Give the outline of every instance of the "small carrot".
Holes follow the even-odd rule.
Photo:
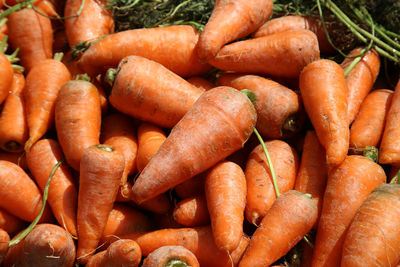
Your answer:
[[[347,88],[343,70],[336,62],[325,59],[321,59],[313,62],[307,65],[301,73],[300,78],[300,86],[301,96],[307,113],[316,132],[318,139],[326,151],[326,159],[328,166],[333,166],[338,165],[343,161],[347,154],[349,146],[349,128],[347,110]]]
[[[190,109],[172,130],[166,140],[141,173],[133,186],[133,199],[137,204],[156,196],[206,170],[229,155],[241,148],[251,135],[256,121],[256,113],[254,107],[248,97],[236,89],[220,86],[203,93]],[[240,120],[238,120],[237,114],[240,114]]]
[[[190,197],[182,200],[177,203],[173,211],[173,217],[176,222],[184,226],[188,227],[192,227],[206,225],[210,224],[210,215],[207,207],[207,203],[206,199],[204,195],[198,195],[196,196]]]
[[[10,236],[14,236],[17,232],[21,231],[26,225],[26,223],[20,219],[13,215],[8,212],[2,208],[0,208],[0,228],[6,231]]]
[[[174,187],[174,190],[177,195],[180,199],[184,199],[190,197],[192,197],[196,195],[205,193],[205,189],[204,187],[206,174],[205,172],[199,174],[188,180]]]
[[[215,67],[222,70],[248,73],[269,75],[283,77],[297,77],[305,66],[315,60],[319,59],[319,51],[317,37],[311,31],[305,30],[298,30],[273,34],[268,36],[240,41],[225,45],[209,63]]]
[[[4,258],[7,253],[9,247],[8,246],[8,241],[10,241],[10,237],[9,235],[4,229],[0,228],[0,266],[2,263]]]
[[[194,85],[205,90],[205,91],[208,90],[213,89],[211,88],[215,87],[213,83],[206,79],[199,76],[193,76],[187,79],[187,81],[193,85]]]
[[[203,92],[201,89],[191,84],[166,68],[159,63],[139,56],[130,56],[125,58],[120,62],[109,100],[111,104],[118,110],[135,118],[153,123],[162,127],[172,128],[184,115]],[[154,77],[160,77],[155,80]]]
[[[177,265],[184,267],[200,267],[199,263],[195,255],[189,250],[181,246],[164,246],[155,250],[146,257],[143,263],[142,267],[165,267]]]

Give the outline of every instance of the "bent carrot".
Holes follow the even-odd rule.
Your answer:
[[[14,236],[17,232],[21,231],[26,225],[26,223],[22,221],[22,220],[11,214],[2,208],[0,208],[0,228],[6,231],[10,236]]]
[[[256,113],[254,107],[247,96],[235,89],[221,86],[212,89],[203,93],[181,120],[175,126],[165,141],[139,176],[132,188],[134,202],[140,203],[156,196],[204,171],[234,152],[240,149],[250,136],[255,125],[256,119]],[[240,113],[240,120],[236,119]]]
[[[4,258],[7,253],[8,249],[8,241],[10,241],[10,237],[8,233],[4,230],[1,227],[0,229],[0,266],[2,263]]]
[[[190,197],[182,200],[176,204],[172,214],[175,221],[181,225],[188,227],[207,225],[210,223],[210,215],[207,207],[207,203],[206,199],[204,195],[198,195],[196,196]]]
[[[183,267],[187,267],[189,266],[194,267],[198,267],[200,266],[195,255],[189,250],[181,246],[164,246],[157,249],[148,255],[145,259],[143,263],[142,267],[165,267],[170,266],[175,264]]]

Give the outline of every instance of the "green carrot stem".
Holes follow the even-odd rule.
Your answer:
[[[5,23],[6,25],[6,23],[8,19],[6,18],[4,18],[0,20],[0,29]]]
[[[178,10],[186,5],[192,1],[193,0],[186,0],[178,5],[163,19],[158,22],[154,25],[156,27],[163,24],[165,22],[169,20],[174,17]]]
[[[116,79],[117,72],[118,72],[116,68],[109,68],[106,72],[104,79],[104,81],[112,87],[114,83],[115,77]]]
[[[20,2],[17,4],[5,10],[4,12],[0,13],[0,20],[6,17],[10,14],[21,9],[26,6],[33,4],[36,0],[28,0],[26,1]]]
[[[55,53],[53,57],[54,60],[61,61],[64,55],[65,54],[61,52],[59,53]]]
[[[80,74],[76,75],[75,80],[79,80],[84,81],[91,82],[91,79],[89,75],[85,73],[84,74]]]
[[[400,178],[399,180],[400,176],[400,167],[396,172],[392,179],[391,178],[390,184],[396,184],[394,183],[399,184],[400,184]]]
[[[7,39],[8,41],[8,37],[6,34],[1,41],[0,44],[0,53],[3,53],[3,55],[6,51],[8,46]]]

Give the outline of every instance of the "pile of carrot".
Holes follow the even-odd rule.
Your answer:
[[[330,45],[322,24],[317,18],[294,16],[272,17],[273,0],[242,1],[216,1],[212,15],[201,33],[190,25],[178,25],[114,32],[114,22],[105,0],[41,0],[21,2],[6,0],[0,11],[0,266],[108,266],[185,267],[330,266],[395,266],[400,264],[400,190],[397,183],[400,179],[400,78],[395,86],[385,81],[380,57],[371,47],[360,47],[349,51],[348,57],[334,61],[335,49]],[[79,55],[71,51],[84,42],[92,45]]]

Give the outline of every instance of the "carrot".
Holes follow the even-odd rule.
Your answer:
[[[26,155],[24,151],[20,152],[10,152],[0,151],[0,160],[4,160],[9,161],[19,166],[23,169],[25,170],[28,169],[26,161]]]
[[[10,44],[14,49],[19,48],[19,55],[21,64],[25,68],[25,72],[28,73],[32,67],[40,61],[51,58],[52,56],[53,33],[50,19],[40,15],[31,8],[25,8],[9,14],[7,24]]]
[[[382,167],[369,159],[358,155],[352,155],[346,157],[344,161],[336,168],[329,173],[326,187],[324,195],[322,210],[318,226],[312,262],[312,266],[339,266],[340,264],[343,242],[348,228],[358,209],[371,192],[375,188],[386,181],[386,176]]]
[[[96,87],[89,82],[76,80],[65,83],[61,88],[57,96],[55,106],[55,123],[58,139],[64,154],[69,165],[76,170],[79,170],[80,159],[83,152],[86,148],[99,143],[101,124],[101,115],[99,95]]]
[[[159,127],[150,123],[143,122],[139,125],[137,133],[138,139],[137,162],[137,168],[139,172],[141,172],[160,147],[167,137],[165,132]]]
[[[327,181],[328,172],[325,159],[326,158],[324,149],[319,142],[317,137],[314,131],[307,131],[304,143],[299,170],[297,174],[296,180],[295,184],[294,189],[302,193],[309,194],[312,196],[312,200],[315,202],[318,209],[318,218],[316,223],[313,228],[316,228],[321,213],[322,207],[322,201],[324,194],[325,188]]]
[[[190,197],[182,200],[177,203],[173,211],[173,217],[175,221],[181,225],[188,227],[192,227],[196,226],[207,225],[210,223],[210,215],[208,211],[206,199],[204,195],[198,195],[196,196]]]
[[[349,128],[347,112],[347,89],[343,70],[338,64],[330,60],[322,59],[309,64],[305,67],[300,76],[300,89],[303,102],[307,113],[316,132],[318,139],[326,151],[326,159],[328,166],[333,166],[338,165],[343,161],[347,154],[349,146]]]
[[[8,95],[13,81],[13,72],[14,74],[13,68],[10,62],[4,54],[3,54],[1,48],[0,50],[0,71],[2,75],[2,77],[0,80],[0,104],[2,104]]]
[[[200,75],[206,72],[210,67],[208,64],[200,63],[195,50],[199,34],[193,27],[185,25],[180,25],[176,26],[171,26],[155,28],[138,29],[130,30],[112,34],[99,41],[83,53],[78,63],[84,71],[93,77],[97,74],[101,73],[111,67],[116,67],[121,60],[126,57],[132,55],[141,56],[156,61],[178,75],[185,77],[196,75]]]
[[[245,89],[249,89],[254,92],[257,98],[254,104],[257,114],[257,121],[256,128],[264,138],[279,139],[286,138],[300,131],[305,119],[305,113],[299,96],[295,92],[284,86],[272,80],[267,79],[260,76],[249,75],[225,74],[226,78],[220,75],[218,84],[233,87],[239,90]]]
[[[382,184],[373,191],[363,203],[357,212],[347,232],[344,240],[341,261],[341,266],[372,266],[376,265],[387,266],[395,266],[400,260],[400,254],[396,248],[400,245],[400,241],[398,237],[398,228],[396,225],[400,218],[398,207],[400,203],[400,184]]]
[[[226,44],[232,41],[245,37],[253,32],[269,19],[272,13],[273,0],[259,0],[253,1],[237,0],[231,1],[217,0],[214,5],[213,11],[199,38],[198,50],[198,54],[201,59],[208,61],[214,58],[220,49]]]
[[[146,257],[143,263],[142,267],[164,267],[176,265],[176,266],[189,267],[187,266],[196,267],[200,267],[199,263],[195,255],[189,250],[181,246],[164,246],[155,250]]]
[[[317,220],[317,208],[314,201],[306,195],[294,190],[291,190],[279,196],[262,220],[260,225],[252,236],[248,247],[245,252],[239,264],[239,267],[252,266],[268,266],[284,255],[308,233]]]
[[[75,245],[71,236],[65,229],[57,225],[51,224],[39,224],[27,235],[23,242],[23,253],[22,255],[24,263],[30,266],[57,267],[72,267],[75,259]]]
[[[211,89],[214,87],[215,87],[213,83],[208,80],[203,78],[199,76],[193,76],[187,79],[187,81],[193,85],[194,85],[206,91]]]
[[[23,242],[20,242],[14,246],[9,247],[7,253],[4,258],[3,265],[1,266],[8,267],[25,267],[25,266],[22,261],[23,257],[22,255],[23,251]]]
[[[245,172],[247,187],[247,199],[245,214],[248,221],[253,224],[258,225],[273,204],[277,197],[274,188],[270,169],[264,152],[260,143],[250,154],[246,165]],[[297,153],[286,142],[279,140],[273,140],[264,142],[270,156],[271,160],[277,179],[277,184],[280,193],[284,193],[292,189],[293,189],[298,168],[299,162]]]
[[[64,12],[65,20],[65,28],[68,41],[71,48],[75,46],[77,43],[87,41],[94,41],[98,38],[111,33],[114,31],[114,22],[110,13],[105,10],[106,1],[87,0],[67,0],[65,6]],[[82,1],[85,1],[82,9]]]
[[[25,143],[28,138],[28,129],[27,125],[25,104],[23,99],[25,83],[25,79],[22,73],[18,72],[14,72],[13,81],[10,92],[5,101],[2,111],[0,115],[0,148],[6,151],[13,152],[19,152],[23,151],[23,147]]]
[[[14,236],[17,232],[21,231],[26,225],[26,223],[20,219],[13,215],[8,212],[2,208],[0,208],[0,228],[6,231],[10,236]]]
[[[77,201],[78,195],[76,186],[69,166],[65,163],[62,163],[54,173],[50,185],[48,195],[48,202],[58,223],[65,228],[72,235],[76,237],[77,236],[76,223]],[[63,154],[60,146],[57,141],[50,139],[42,139],[34,144],[27,154],[27,162],[30,170],[41,190],[44,192],[45,186],[55,164],[63,158]]]
[[[162,127],[172,128],[184,115],[203,92],[204,91],[186,81],[157,62],[138,56],[130,56],[123,59],[120,64],[109,99],[110,103],[118,110],[135,118],[153,123]],[[155,80],[154,77],[160,77]]]
[[[384,164],[389,164],[397,166],[400,166],[400,143],[398,138],[400,130],[397,115],[400,111],[400,79],[395,88],[389,110],[386,116],[386,120],[382,137],[379,149],[379,163]]]
[[[64,64],[58,60],[52,59],[47,59],[35,65],[28,74],[26,80],[25,98],[26,106],[27,120],[29,131],[29,138],[25,144],[25,150],[29,151],[30,147],[46,133],[54,124],[54,116],[55,102],[59,91],[62,85],[71,79],[71,76],[68,70]]]
[[[4,258],[7,253],[8,249],[8,241],[10,241],[10,237],[9,235],[4,229],[0,228],[0,266],[2,263]]]
[[[295,30],[309,30],[313,32],[317,37],[320,50],[323,53],[330,53],[335,52],[333,48],[330,44],[326,36],[326,34],[321,21],[313,17],[309,16],[289,15],[269,20],[260,27],[253,33],[253,37],[257,38],[269,35],[280,32]],[[328,27],[328,32],[330,29]],[[326,25],[329,26],[329,24]]]
[[[104,87],[104,83],[99,82],[97,79],[93,79],[93,83],[96,87],[98,89],[100,100],[101,109],[102,115],[106,115],[108,112],[109,108],[108,99],[108,95],[105,90]],[[76,77],[79,77],[78,74]],[[82,74],[85,75],[87,74]],[[76,79],[78,78],[74,78]]]
[[[351,126],[350,131],[350,147],[355,148],[364,148],[367,146],[373,146],[378,147],[380,140],[381,140],[384,128],[386,115],[390,107],[393,94],[393,90],[381,89],[373,91],[366,96],[360,107],[359,112]]]
[[[256,113],[254,107],[247,96],[235,89],[221,86],[212,89],[203,93],[181,120],[175,126],[165,141],[141,173],[133,186],[133,199],[137,204],[156,196],[168,190],[213,166],[219,161],[241,148],[250,136],[255,125],[256,119]],[[240,120],[238,120],[238,114],[240,114]]]
[[[186,198],[196,196],[194,195],[204,194],[205,192],[204,186],[205,182],[206,173],[199,173],[201,174],[197,175],[190,179],[174,187],[174,190],[177,195],[180,199],[184,199]]]
[[[109,146],[103,145],[93,145],[84,150],[80,164],[80,170],[77,219],[78,233],[77,261],[82,264],[87,263],[88,259],[95,251],[98,245],[107,222],[107,219],[112,209],[124,169],[124,159],[121,153]]]
[[[319,59],[319,53],[318,42],[315,34],[307,30],[298,30],[273,34],[268,36],[240,41],[225,45],[209,63],[215,67],[222,70],[248,73],[247,72],[283,77],[297,77],[305,66],[315,60]]]

